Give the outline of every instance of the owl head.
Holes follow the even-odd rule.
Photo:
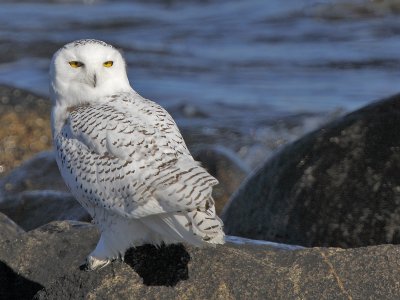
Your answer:
[[[89,39],[73,41],[60,49],[53,56],[50,68],[50,92],[53,103],[58,105],[69,106],[79,105],[81,103],[93,102],[106,96],[121,92],[126,92],[132,90],[129,83],[126,71],[126,64],[120,52],[112,46],[102,41]]]

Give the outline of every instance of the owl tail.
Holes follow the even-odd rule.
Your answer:
[[[206,210],[203,210],[199,208],[191,211],[155,215],[143,218],[141,220],[145,225],[155,232],[161,241],[167,244],[174,243],[185,242],[198,247],[216,244],[224,244],[224,235],[222,222],[216,214],[214,204]],[[161,244],[155,237],[154,243]]]

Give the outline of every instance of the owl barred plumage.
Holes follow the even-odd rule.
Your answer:
[[[79,40],[66,45],[54,55],[51,67],[52,121],[53,136],[57,160],[62,176],[73,194],[91,215],[101,231],[101,237],[96,248],[88,257],[88,265],[91,270],[105,265],[111,260],[123,254],[127,248],[148,243],[154,244],[186,242],[196,246],[224,243],[224,237],[221,220],[216,216],[214,204],[211,194],[213,185],[219,183],[192,158],[173,119],[162,107],[151,101],[143,98],[130,87],[126,74],[124,60],[117,50],[104,42],[93,40]]]

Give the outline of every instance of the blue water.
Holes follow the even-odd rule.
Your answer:
[[[129,78],[135,89],[145,96],[164,104],[187,102],[207,108],[217,103],[262,106],[272,111],[305,112],[330,111],[337,108],[352,110],[374,100],[399,91],[400,65],[400,18],[391,11],[372,6],[378,13],[365,16],[357,13],[355,7],[340,7],[342,2],[336,1],[261,0],[239,1],[198,1],[141,1],[134,3],[126,1],[93,2],[51,3],[0,3],[0,50],[6,46],[14,53],[13,57],[0,59],[0,82],[7,83],[47,94],[47,70],[51,54],[60,46],[72,40],[89,37],[104,40],[124,50],[129,68]]]
[[[344,1],[292,0],[250,0],[184,1],[180,0],[126,1],[73,1],[51,0],[38,3],[20,1],[0,4],[0,82],[48,95],[48,68],[52,54],[61,46],[75,39],[94,38],[106,41],[122,49],[127,60],[130,80],[134,88],[142,95],[158,102],[170,110],[183,130],[190,128],[190,136],[198,143],[218,144],[230,148],[249,166],[254,167],[284,144],[297,138],[343,112],[356,109],[374,100],[399,92],[400,66],[400,3],[396,0],[348,0]]]

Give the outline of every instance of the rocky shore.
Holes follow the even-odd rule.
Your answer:
[[[190,144],[196,157],[222,184],[215,192],[216,202],[224,220],[227,234],[278,242],[286,245],[265,243],[228,236],[226,244],[215,248],[196,249],[183,244],[158,248],[148,245],[128,250],[123,261],[116,261],[101,270],[92,272],[82,271],[79,267],[98,241],[98,233],[87,214],[68,192],[58,172],[52,152],[42,151],[50,148],[48,122],[49,103],[40,97],[21,90],[0,86],[0,100],[7,104],[0,110],[0,122],[7,122],[12,115],[16,121],[1,129],[0,144],[2,148],[0,164],[4,169],[0,182],[0,299],[173,299],[400,299],[400,248],[397,244],[400,230],[400,183],[396,175],[400,168],[399,143],[400,95],[384,99],[333,121],[287,145],[248,176],[250,169],[237,158],[235,153],[225,148],[206,144]],[[31,116],[38,122],[23,122]],[[292,247],[287,244],[302,245],[310,248]],[[191,141],[189,129],[183,133]]]
[[[158,249],[151,246],[144,246],[127,252],[124,262],[116,261],[101,270],[92,272],[80,271],[79,266],[96,243],[98,236],[96,229],[88,223],[64,221],[53,222],[26,233],[16,233],[0,243],[0,299],[7,299],[61,299],[235,299],[398,299],[400,295],[400,248],[393,245],[384,245],[353,249],[323,248],[308,248],[292,251],[282,250],[260,245],[238,245],[230,243],[216,248],[198,249],[180,245],[165,247]]]

